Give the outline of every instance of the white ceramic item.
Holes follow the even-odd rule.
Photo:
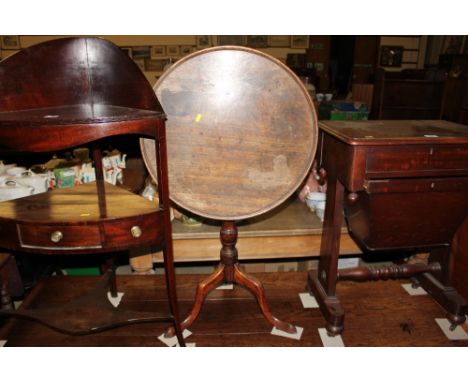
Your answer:
[[[17,176],[26,171],[26,168],[24,167],[15,167],[17,166],[9,168],[6,171],[7,174],[11,176]]]
[[[326,194],[325,193],[315,192],[309,192],[306,196],[306,203],[310,210],[313,212],[317,209],[317,206],[319,202],[325,202],[326,198]]]
[[[31,171],[32,170],[27,170],[18,175],[15,180],[20,184],[30,186],[34,188],[34,194],[37,194],[45,192],[48,190],[49,182],[49,176],[46,174],[37,174]]]
[[[31,195],[34,193],[34,188],[30,186],[19,184],[16,180],[12,179],[6,179],[1,182],[0,187],[0,201],[4,201],[11,200]]]

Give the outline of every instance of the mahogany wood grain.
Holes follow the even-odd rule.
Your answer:
[[[268,55],[252,49],[240,47],[216,47],[191,54],[181,59],[162,75],[153,88],[168,117],[167,126],[170,187],[172,201],[195,214],[219,220],[239,220],[262,214],[280,204],[297,189],[305,177],[312,163],[317,143],[317,120],[312,101],[302,83],[285,65]],[[152,173],[154,154],[150,141],[142,140],[143,156],[154,178],[156,174]]]
[[[459,228],[454,237],[452,247],[453,257],[453,261],[451,264],[451,278],[454,286],[464,298],[468,300],[468,285],[466,282],[466,274],[468,274],[468,218],[466,218],[463,224]]]
[[[280,329],[290,332],[296,332],[293,326],[273,318],[269,312],[261,285],[240,271],[236,250],[237,234],[236,221],[258,216],[271,210],[286,200],[301,184],[308,172],[313,161],[317,144],[317,119],[312,100],[301,82],[285,65],[268,55],[248,48],[228,46],[208,49],[184,57],[165,72],[155,85],[154,90],[168,116],[167,143],[169,160],[170,196],[175,203],[192,213],[222,222],[220,237],[222,247],[220,255],[223,274],[222,280],[217,269],[198,290],[192,312],[184,322],[188,324],[194,321],[208,292],[219,282],[238,283],[254,293],[266,318]],[[141,139],[141,146],[144,159],[150,173],[156,179],[158,175],[154,171],[157,154],[150,139]]]
[[[454,234],[468,214],[468,128],[464,126],[444,121],[378,121],[344,122],[328,121],[320,124],[321,133],[319,165],[327,171],[328,183],[324,228],[322,235],[321,254],[318,272],[310,272],[307,287],[316,297],[327,322],[327,329],[331,335],[343,331],[344,312],[336,295],[337,267],[343,206],[350,234],[365,251],[408,251],[425,248],[431,253],[429,262],[440,265],[440,271],[436,269],[421,273],[399,267],[390,272],[382,271],[382,276],[393,274],[397,276],[402,272],[414,277],[446,310],[453,325],[464,322],[468,304],[450,284],[450,270],[453,263],[450,246]],[[347,271],[351,279],[374,279],[381,271]]]
[[[0,145],[20,151],[48,152],[93,142],[93,153],[96,170],[96,183],[0,203],[0,217],[2,225],[0,245],[9,249],[42,254],[90,254],[102,252],[123,251],[143,245],[158,245],[163,247],[165,263],[166,283],[171,314],[165,318],[174,324],[179,343],[185,345],[180,328],[175,283],[171,232],[165,132],[165,115],[151,87],[137,65],[118,47],[103,39],[85,37],[53,40],[24,49],[4,60],[0,64]],[[111,136],[130,134],[152,138],[152,148],[159,154],[152,170],[159,178],[161,202],[159,209],[140,197],[104,184],[99,140]],[[88,310],[83,310],[89,299],[85,297],[68,306],[73,314],[67,322],[56,321],[57,311],[38,310],[26,315],[31,319],[37,320],[58,330],[72,332],[75,325],[79,334],[113,327],[117,325],[135,323],[139,321],[124,312],[114,313],[114,307],[100,309],[94,305]],[[110,287],[112,294],[116,295],[115,274],[110,266]],[[103,325],[84,322],[86,318],[102,320]],[[105,293],[98,298],[92,292],[93,302],[106,300]]]

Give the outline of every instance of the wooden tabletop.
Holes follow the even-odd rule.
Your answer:
[[[240,47],[217,47],[197,52],[180,60],[165,73],[153,88],[167,116],[167,134],[170,192],[171,198],[179,205],[195,214],[218,220],[238,220],[259,215],[279,205],[297,189],[307,174],[314,158],[317,141],[317,121],[312,101],[299,79],[282,63],[262,52]],[[143,157],[152,176],[155,159],[154,150],[149,140],[142,140]]]
[[[468,126],[441,120],[373,120],[371,121],[321,121],[319,125],[321,129],[343,141],[349,144],[356,145],[428,144],[429,143],[452,143],[463,144],[468,143]]]

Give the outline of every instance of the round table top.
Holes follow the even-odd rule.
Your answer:
[[[264,53],[244,47],[225,46],[201,50],[180,60],[166,71],[154,86],[154,90],[167,116],[166,129],[168,156],[170,197],[176,204],[198,215],[219,220],[239,220],[259,215],[272,209],[288,198],[300,185],[311,167],[317,146],[317,119],[313,103],[305,88],[294,73],[278,60]],[[142,138],[141,145],[143,157],[151,176],[156,179],[154,141]]]

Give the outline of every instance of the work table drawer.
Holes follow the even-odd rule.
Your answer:
[[[403,147],[371,147],[367,148],[366,161],[366,176],[369,178],[385,178],[408,177],[433,176],[457,176],[468,175],[468,145],[412,145]]]

